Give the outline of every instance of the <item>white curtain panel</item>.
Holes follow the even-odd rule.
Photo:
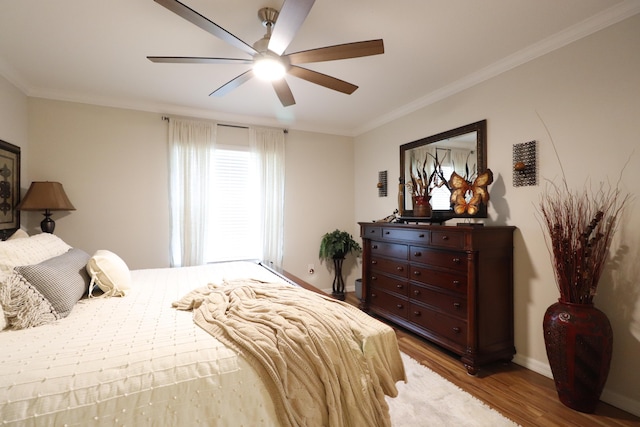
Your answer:
[[[170,118],[169,123],[169,177],[170,181],[169,186],[171,233],[171,267],[199,265],[204,263],[204,252],[208,210],[211,163],[211,152],[215,144],[217,127],[216,123],[176,119]]]
[[[477,168],[475,152],[463,149],[451,149],[451,160],[453,164],[455,172],[459,175],[468,179],[472,178],[477,172]],[[467,170],[469,171],[467,176]]]
[[[284,130],[250,127],[250,144],[254,165],[253,169],[256,174],[255,181],[258,186],[260,217],[260,232],[262,239],[263,252],[262,257],[265,262],[274,267],[281,267],[283,254],[284,218],[285,157]]]

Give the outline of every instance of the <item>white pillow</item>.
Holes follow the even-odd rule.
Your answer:
[[[29,237],[28,233],[21,229],[17,229],[7,240],[13,240],[23,238],[27,238]]]
[[[87,264],[86,268],[91,278],[89,289],[90,298],[96,285],[104,292],[104,296],[124,296],[131,287],[131,275],[128,267],[124,261],[114,253],[107,250],[98,250],[91,258]]]
[[[2,308],[7,326],[14,330],[34,327],[54,322],[60,318],[59,314],[43,294],[18,273],[14,271],[4,282],[0,284],[0,304]]]
[[[61,239],[54,235],[49,233],[40,233],[27,238],[19,238],[0,242],[0,273],[8,274],[12,272],[14,267],[19,266],[37,264],[50,258],[58,256],[65,253],[72,248]]]

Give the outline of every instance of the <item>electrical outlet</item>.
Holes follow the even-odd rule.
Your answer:
[[[315,268],[314,264],[308,264],[308,269],[307,267],[308,274],[313,275],[315,272]]]

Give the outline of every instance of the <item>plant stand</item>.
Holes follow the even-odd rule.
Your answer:
[[[333,281],[332,290],[332,296],[337,299],[344,301],[345,299],[345,286],[344,281],[342,275],[342,267],[344,258],[338,258],[334,257],[333,259],[335,272],[335,276]]]

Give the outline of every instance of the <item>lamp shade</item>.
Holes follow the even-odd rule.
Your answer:
[[[76,210],[70,201],[65,192],[61,183],[45,181],[46,182],[32,182],[27,192],[21,202],[17,205],[17,210],[25,211],[56,210]]]

